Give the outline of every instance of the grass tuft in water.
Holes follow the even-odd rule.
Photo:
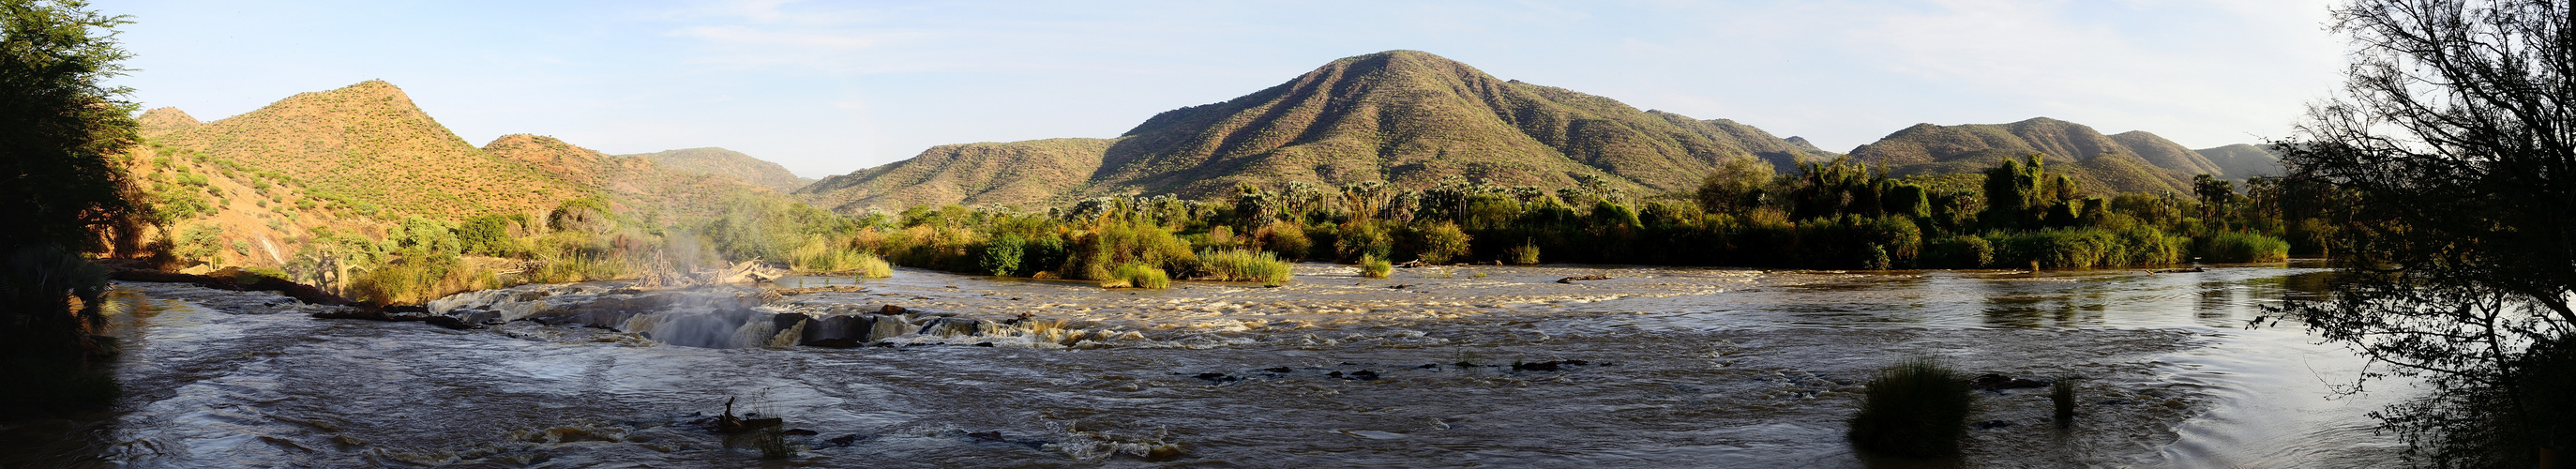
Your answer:
[[[2054,407],[2054,418],[2062,423],[2071,420],[2074,415],[2075,401],[2075,381],[2079,378],[2071,377],[2060,377],[2051,384],[2050,398]]]
[[[1110,274],[1109,278],[1099,281],[1102,288],[1130,288],[1163,289],[1168,288],[1169,282],[1167,274],[1161,269],[1138,263],[1120,265]]]
[[[1957,372],[1929,358],[1916,358],[1879,370],[1869,382],[1860,410],[1850,421],[1849,439],[1861,450],[1891,455],[1921,457],[1957,454],[1966,431],[1966,421],[1971,408],[1971,389]]]
[[[779,427],[770,427],[757,432],[754,438],[754,446],[758,448],[762,455],[762,459],[775,460],[786,459],[796,456],[797,448],[785,438],[785,430]]]
[[[1363,274],[1367,278],[1387,278],[1392,271],[1392,264],[1385,260],[1377,258],[1372,255],[1363,255],[1359,264]]]

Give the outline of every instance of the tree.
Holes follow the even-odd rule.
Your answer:
[[[113,379],[86,366],[89,358],[107,350],[92,337],[104,318],[101,306],[107,283],[106,273],[79,254],[104,248],[107,235],[130,244],[134,224],[141,222],[127,196],[133,192],[112,157],[135,143],[134,105],[121,99],[130,90],[101,83],[127,70],[116,63],[128,55],[113,42],[114,27],[128,23],[124,17],[87,12],[85,3],[75,0],[48,1],[0,0],[0,202],[0,220],[8,220],[9,228],[0,231],[0,372],[19,380],[0,390],[0,419],[98,407],[112,403],[118,391]]]
[[[117,63],[129,56],[113,40],[115,27],[130,22],[124,17],[88,12],[86,2],[67,0],[51,2],[9,0],[0,3],[0,87],[0,201],[0,220],[11,220],[12,228],[0,231],[0,246],[16,250],[31,246],[54,245],[73,250],[94,250],[102,247],[102,234],[121,223],[128,223],[133,207],[125,197],[126,177],[110,158],[136,143],[135,104],[122,100],[132,90],[102,83],[128,70]]]
[[[1750,156],[1730,159],[1720,164],[1709,176],[1705,177],[1696,194],[1697,201],[1706,212],[1716,214],[1741,214],[1760,205],[1763,189],[1775,175],[1771,165],[1759,159]]]
[[[2530,467],[2547,452],[2565,453],[2576,445],[2569,374],[2576,371],[2576,311],[2569,302],[2576,289],[2576,5],[2567,0],[2352,0],[2334,9],[2334,31],[2350,36],[2356,48],[2342,95],[2313,106],[2295,141],[2281,142],[2294,184],[2329,185],[2341,195],[2344,276],[2328,299],[2293,303],[2275,312],[2301,320],[2329,339],[2352,345],[2384,372],[2366,374],[2364,381],[2391,373],[2422,377],[2436,392],[2378,413],[2385,428],[2404,436],[2422,463],[2450,467]]]

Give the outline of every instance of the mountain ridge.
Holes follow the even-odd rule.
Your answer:
[[[1338,59],[1278,85],[1227,100],[1156,113],[1118,137],[1107,139],[1054,139],[935,147],[913,158],[826,179],[796,192],[799,196],[846,213],[895,203],[1050,203],[1088,196],[1167,193],[1195,199],[1230,194],[1236,185],[1276,186],[1291,181],[1331,184],[1384,180],[1400,187],[1424,187],[1455,175],[1501,184],[1567,187],[1584,178],[1599,178],[1612,187],[1641,191],[1683,191],[1695,187],[1701,174],[1730,158],[1761,158],[1779,168],[1839,156],[1725,119],[1701,120],[1661,111],[1641,110],[1608,98],[1494,77],[1465,64],[1423,52],[1398,50]],[[1056,192],[1016,189],[998,193],[972,186],[989,182],[989,175],[960,174],[967,168],[992,168],[1004,160],[1050,165],[1031,176],[1057,179],[1018,182],[1024,188],[1048,188]]]

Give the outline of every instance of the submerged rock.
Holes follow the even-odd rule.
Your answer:
[[[2033,380],[2025,378],[2013,378],[1998,374],[1985,374],[1969,380],[1971,386],[1981,390],[1992,391],[1998,391],[2006,389],[2018,389],[2043,387],[2050,386],[2049,382]]]
[[[1576,281],[1603,280],[1607,280],[1612,278],[1605,275],[1584,275],[1586,276],[1567,277],[1557,280],[1557,283],[1563,283],[1570,284]]]

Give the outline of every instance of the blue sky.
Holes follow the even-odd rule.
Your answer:
[[[121,36],[139,71],[120,79],[146,107],[176,106],[206,121],[246,112],[293,94],[383,78],[401,87],[441,123],[478,145],[504,134],[532,133],[615,154],[710,146],[738,149],[814,178],[889,163],[937,144],[1065,137],[1113,137],[1159,111],[1224,100],[1278,84],[1337,58],[1394,49],[1423,50],[1467,63],[1498,77],[1570,89],[1703,119],[1728,118],[1841,152],[1915,123],[1998,123],[2045,116],[2087,124],[2107,133],[2146,129],[2195,149],[2285,136],[2308,102],[2327,96],[2338,82],[2342,43],[2323,30],[2325,0],[1410,2],[825,2],[821,1],[365,2],[101,0],[93,8],[134,17]]]

